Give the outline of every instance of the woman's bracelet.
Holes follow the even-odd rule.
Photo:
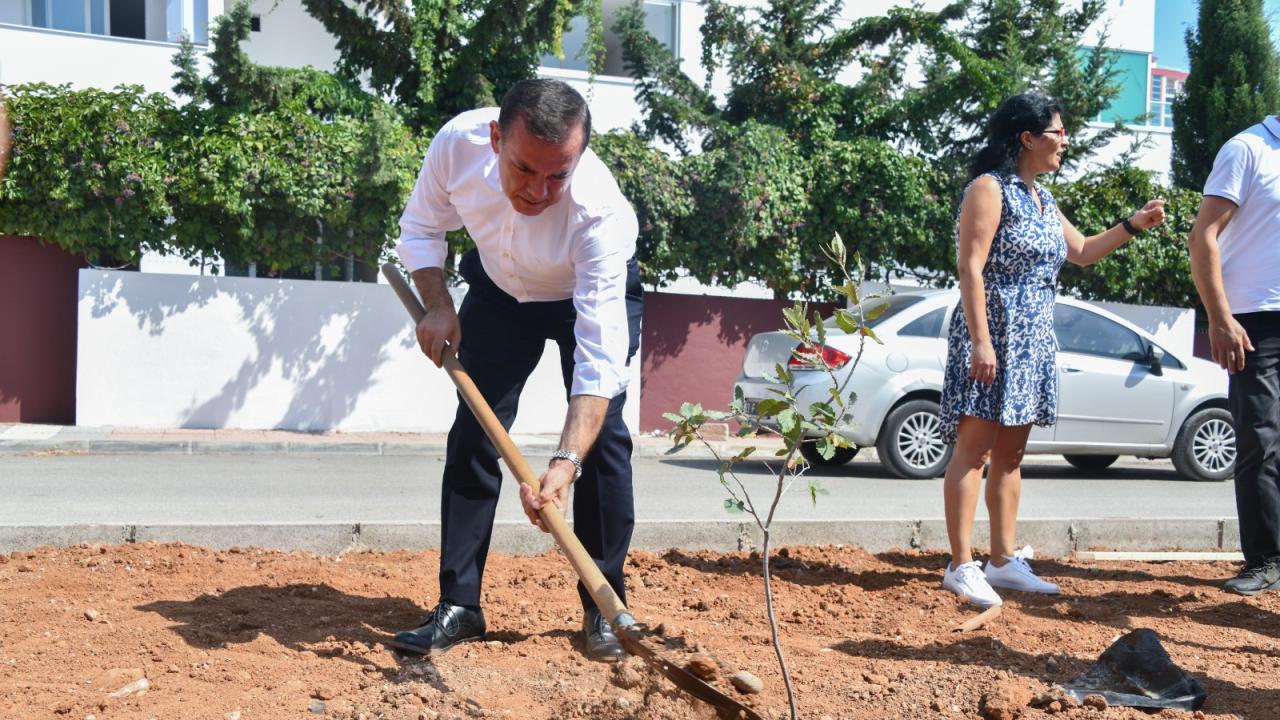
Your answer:
[[[1128,217],[1124,217],[1120,222],[1125,231],[1132,236],[1137,236],[1142,232],[1133,225]]]

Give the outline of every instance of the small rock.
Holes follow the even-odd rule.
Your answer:
[[[644,683],[643,664],[639,658],[631,657],[624,661],[615,664],[612,669],[612,682],[619,687],[626,689],[632,689],[640,686]]]
[[[326,703],[318,699],[314,699],[309,702],[308,711],[314,714],[323,715],[326,711]]]
[[[92,622],[97,620],[100,614],[94,609],[91,608],[84,610],[83,614],[86,619]]]
[[[690,659],[686,666],[687,670],[700,679],[705,681],[714,679],[717,675],[719,670],[715,662],[709,657],[703,654],[695,654]]]
[[[1099,710],[1103,710],[1107,709],[1108,705],[1107,701],[1103,696],[1094,694],[1096,695],[1089,695],[1084,698],[1082,704],[1087,707]]]
[[[241,713],[238,709],[230,712],[225,715],[225,720],[241,720]]]
[[[863,676],[865,681],[870,684],[883,686],[889,684],[890,680],[885,676],[881,674],[869,673],[864,673]]]
[[[330,700],[336,697],[338,695],[333,688],[328,686],[317,686],[312,693],[312,697],[321,700]]]
[[[111,697],[118,698],[144,694],[150,687],[150,683],[148,679],[143,677],[120,688],[110,694]]]
[[[749,672],[744,670],[734,673],[730,678],[731,685],[740,692],[744,694],[760,694],[763,690],[763,682],[756,676]]]
[[[1025,708],[1032,703],[1033,697],[1030,689],[1014,680],[1004,680],[996,683],[981,699],[979,709],[982,717],[986,720],[1017,720],[1023,716]]]
[[[175,664],[169,664],[167,668],[166,672],[171,673],[178,673],[182,670]]]
[[[145,672],[140,668],[111,668],[100,673],[91,681],[91,687],[100,691],[107,691],[114,690],[135,682],[145,677]]]
[[[485,643],[489,648],[498,649],[502,648],[506,645],[502,641],[498,641],[489,641]]]

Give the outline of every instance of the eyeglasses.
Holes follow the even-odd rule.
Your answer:
[[[1038,134],[1045,135],[1054,135],[1061,139],[1065,139],[1067,134],[1065,127],[1059,127],[1055,128],[1052,128],[1039,131]]]

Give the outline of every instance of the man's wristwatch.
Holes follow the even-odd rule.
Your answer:
[[[574,467],[574,479],[577,480],[582,475],[582,462],[578,455],[570,450],[562,449],[558,449],[552,453],[551,462],[560,459],[566,460],[572,463]]]
[[[1133,225],[1129,217],[1124,217],[1120,223],[1126,232],[1133,236],[1139,235],[1142,231]]]

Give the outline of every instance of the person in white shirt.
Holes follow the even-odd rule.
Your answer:
[[[439,366],[445,342],[451,346],[500,420],[509,428],[516,414],[520,392],[542,355],[546,340],[556,341],[570,404],[558,448],[542,477],[538,496],[522,484],[521,501],[532,523],[542,526],[536,512],[548,501],[565,508],[574,482],[574,531],[620,597],[625,599],[623,568],[634,524],[630,433],[622,418],[630,357],[638,347],[642,298],[634,252],[638,228],[634,212],[607,168],[589,148],[591,117],[585,99],[561,80],[521,80],[506,93],[500,107],[464,112],[443,126],[433,140],[403,216],[398,253],[423,298],[428,313],[416,330],[422,350]],[[449,435],[442,490],[442,535],[439,603],[418,628],[396,634],[390,645],[409,652],[431,654],[484,637],[485,625],[480,605],[481,583],[501,481],[497,452],[464,402],[460,403]],[[587,655],[598,660],[616,660],[624,650],[580,583]],[[465,227],[476,245],[458,263],[469,290],[456,314],[445,281],[446,233]]]
[[[1228,402],[1236,434],[1235,488],[1241,548],[1246,562],[1237,576],[1226,582],[1223,589],[1248,596],[1280,588],[1280,119],[1273,115],[1233,137],[1218,151],[1189,240],[1193,278],[1207,314],[1212,358],[1230,373]]]

